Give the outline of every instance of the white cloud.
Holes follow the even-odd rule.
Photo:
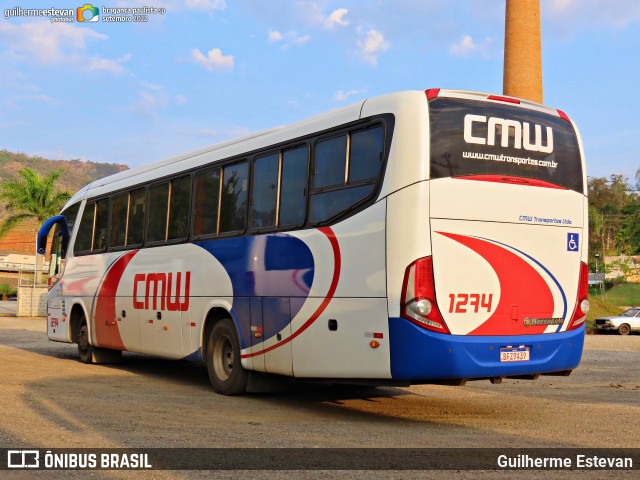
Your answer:
[[[35,93],[33,94],[15,95],[5,99],[2,103],[5,108],[10,109],[21,109],[19,105],[28,102],[41,102],[45,104],[52,105],[58,105],[62,103],[44,94]]]
[[[141,83],[142,90],[139,91],[137,101],[130,106],[127,110],[144,117],[151,119],[155,119],[159,111],[168,108],[170,101],[169,96],[161,85],[154,84],[147,82]]]
[[[605,2],[601,0],[548,0],[541,3],[541,16],[557,37],[567,37],[580,31],[604,28],[622,29],[630,25],[640,23],[640,3],[636,0],[621,0]]]
[[[290,31],[283,34],[278,31],[270,30],[268,35],[268,39],[270,43],[282,42],[280,48],[287,50],[292,45],[303,45],[312,39],[311,35],[307,34],[303,35],[299,35],[297,31]]]
[[[191,9],[214,10],[223,10],[226,8],[226,4],[225,0],[188,0],[185,2],[179,2],[181,1],[172,2],[178,5],[182,3],[186,3],[187,7]]]
[[[293,44],[294,43],[298,45],[302,45],[308,42],[311,38],[311,36],[309,35],[304,35],[302,36],[294,36],[293,40]]]
[[[460,57],[468,56],[472,53],[477,49],[477,45],[474,43],[473,38],[469,35],[464,35],[462,39],[457,43],[453,45],[450,49],[450,53],[455,56],[462,56]]]
[[[126,57],[116,60],[108,59],[86,53],[88,42],[107,40],[108,36],[97,32],[91,28],[78,27],[72,24],[62,23],[54,23],[37,21],[14,25],[7,23],[0,24],[0,37],[6,38],[5,42],[8,46],[8,50],[15,58],[43,66],[65,66],[84,71],[105,71],[119,74],[125,70],[122,64],[131,57]]]
[[[452,45],[449,50],[451,55],[464,58],[479,57],[487,57],[490,55],[490,51],[494,41],[490,37],[486,37],[483,42],[479,44],[469,35],[464,35],[460,40],[460,41]]]
[[[268,38],[269,42],[273,43],[281,41],[284,38],[282,34],[278,31],[269,30]]]
[[[168,108],[173,105],[185,105],[188,101],[186,96],[180,94],[172,96],[166,91],[164,86],[160,84],[144,81],[139,84],[140,88],[137,100],[125,110],[150,119],[155,120],[160,112]]]
[[[348,13],[348,9],[344,8],[340,8],[342,9],[337,9],[332,12],[324,21],[324,26],[330,29],[337,25],[342,26],[346,26],[350,23],[344,19],[345,15]]]
[[[334,96],[334,100],[337,101],[344,101],[351,97],[365,92],[365,90],[351,90],[347,91],[339,90]]]
[[[209,71],[221,71],[234,69],[234,57],[230,55],[224,56],[220,48],[214,48],[208,52],[206,56],[198,49],[192,50],[192,57],[197,63],[201,65]]]
[[[388,42],[386,42],[383,35],[378,31],[373,28],[366,32],[363,39],[357,39],[358,54],[363,60],[373,65],[377,65],[378,55],[379,53],[388,49],[389,47]]]
[[[146,81],[141,83],[141,86],[147,90],[156,91],[164,90],[163,89],[163,85],[147,82]]]
[[[85,59],[76,58],[76,62],[78,65],[83,64],[83,69],[88,72],[106,71],[113,73],[120,73],[124,71],[124,67],[117,61],[102,58],[94,56],[92,56]]]

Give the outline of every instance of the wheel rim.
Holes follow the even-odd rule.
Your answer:
[[[624,326],[620,327],[620,332],[623,334],[627,334],[629,331],[629,327],[625,326],[627,325],[622,325]]]
[[[227,335],[222,335],[216,339],[213,346],[213,366],[216,377],[222,381],[226,381],[232,375],[234,364],[234,351],[231,339]]]

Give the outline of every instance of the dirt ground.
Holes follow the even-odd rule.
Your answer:
[[[640,335],[587,335],[582,363],[570,377],[542,377],[536,381],[508,380],[497,386],[486,381],[469,383],[464,387],[424,386],[366,389],[323,386],[297,386],[285,393],[230,397],[216,395],[209,386],[205,367],[195,363],[167,361],[141,355],[125,354],[125,362],[115,365],[84,365],[77,361],[76,346],[47,341],[43,319],[0,318],[0,446],[4,448],[50,448],[197,447],[514,447],[640,447]],[[316,472],[215,472],[215,478],[366,478],[365,472]],[[481,478],[484,472],[395,472],[392,478]],[[154,472],[145,472],[146,478],[212,477],[214,472]],[[588,478],[632,478],[633,472],[581,472]],[[524,472],[518,477],[541,478],[569,478],[570,472]],[[83,472],[82,478],[129,478],[127,472]],[[46,472],[12,472],[14,478],[28,478]],[[494,478],[508,472],[486,472],[486,478]],[[70,478],[80,478],[79,472],[69,472]]]

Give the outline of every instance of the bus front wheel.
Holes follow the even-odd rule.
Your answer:
[[[236,395],[246,393],[248,374],[241,364],[239,338],[234,325],[230,319],[226,318],[215,324],[208,338],[207,347],[206,362],[209,378],[215,392],[224,395]]]

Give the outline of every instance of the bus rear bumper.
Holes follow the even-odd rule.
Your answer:
[[[423,329],[402,318],[389,318],[389,326],[391,371],[393,379],[406,379],[416,382],[432,380],[445,380],[526,376],[556,372],[565,372],[574,369],[579,364],[584,344],[585,326],[568,332],[548,334],[509,336],[460,336],[437,333]],[[529,347],[530,361],[500,362],[500,348],[521,346]]]

